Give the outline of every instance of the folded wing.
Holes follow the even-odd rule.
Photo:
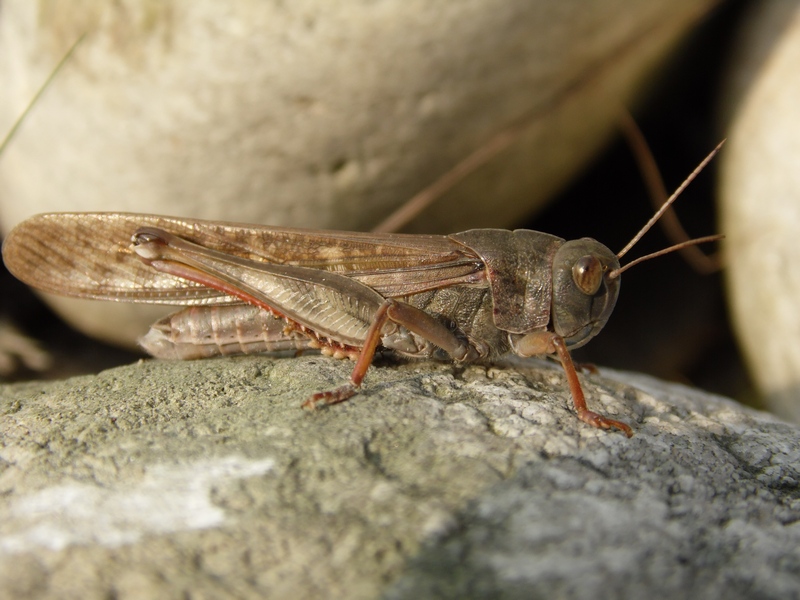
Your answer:
[[[15,276],[32,286],[51,293],[87,298],[133,302],[191,305],[206,304],[233,304],[241,302],[219,291],[154,270],[139,260],[130,248],[132,235],[141,227],[155,227],[197,244],[255,262],[302,266],[346,275],[372,288],[384,297],[398,297],[460,283],[485,284],[483,266],[479,258],[445,236],[361,233],[294,229],[129,213],[50,213],[33,217],[19,224],[8,236],[3,245],[3,258],[8,268]]]

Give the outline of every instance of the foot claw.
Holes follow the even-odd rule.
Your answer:
[[[335,389],[323,392],[319,392],[311,395],[308,399],[303,402],[302,407],[308,410],[314,410],[320,405],[330,405],[338,403],[348,399],[356,394],[357,388],[352,384],[347,384]]]
[[[625,423],[605,417],[597,413],[587,410],[578,413],[578,417],[584,422],[597,428],[606,430],[614,428],[618,429],[628,437],[632,437],[633,433],[632,429]]]

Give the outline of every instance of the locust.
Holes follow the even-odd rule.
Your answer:
[[[7,269],[20,280],[45,292],[91,299],[187,306],[152,325],[139,343],[156,358],[191,359],[220,355],[318,350],[325,354],[356,361],[348,383],[310,396],[302,405],[310,409],[343,401],[356,394],[379,348],[407,357],[451,360],[458,364],[495,362],[503,354],[555,357],[563,365],[577,418],[592,426],[633,435],[630,425],[589,410],[570,351],[587,343],[602,330],[613,310],[620,290],[620,273],[641,261],[692,244],[715,240],[722,236],[708,236],[679,244],[620,266],[619,260],[657,220],[719,149],[718,145],[621,252],[615,253],[591,238],[568,241],[551,234],[529,230],[476,229],[449,235],[350,232],[274,227],[132,213],[51,213],[34,216],[14,227],[1,249]]]

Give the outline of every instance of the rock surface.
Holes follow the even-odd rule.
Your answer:
[[[351,364],[313,356],[289,360],[249,357],[180,363],[148,361],[58,383],[0,386],[2,461],[0,483],[0,596],[17,598],[254,597],[331,598],[671,598],[675,597],[782,598],[800,595],[800,428],[743,408],[726,399],[644,377],[613,372],[583,378],[591,407],[632,424],[634,438],[592,429],[574,418],[561,371],[546,365],[461,369],[428,363],[380,364],[368,374],[362,394],[341,405],[309,414],[298,406],[308,393],[338,384],[347,377]]]
[[[10,128],[71,44],[85,32],[87,36],[40,101],[0,161],[0,224],[4,232],[33,213],[72,210],[132,211],[279,225],[365,230],[498,135],[525,122],[524,136],[425,213],[413,229],[431,233],[516,224],[575,174],[615,131],[620,108],[629,106],[655,74],[657,64],[718,0],[680,0],[664,3],[623,0],[479,0],[442,2],[309,0],[277,3],[258,0],[142,3],[138,0],[87,3],[79,11],[67,4],[5,0],[0,25],[0,135]],[[59,302],[73,324],[105,339],[132,339],[117,326],[131,315],[114,306],[92,311]],[[153,319],[147,314],[136,322],[139,330]]]

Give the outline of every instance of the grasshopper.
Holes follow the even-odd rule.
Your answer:
[[[508,352],[524,357],[547,355],[557,358],[564,368],[578,418],[594,427],[618,430],[631,437],[631,426],[589,410],[570,353],[596,336],[611,316],[619,291],[620,273],[641,261],[692,244],[715,240],[721,236],[701,238],[648,255],[621,267],[619,260],[656,221],[719,149],[718,145],[618,255],[591,238],[570,241],[545,233],[528,230],[477,229],[445,236],[325,231],[252,225],[128,213],[52,213],[35,216],[19,224],[7,237],[1,249],[6,266],[19,279],[46,292],[92,299],[186,305],[184,309],[156,322],[140,343],[154,357],[189,359],[225,354],[298,351],[316,348],[326,354],[356,361],[349,383],[311,395],[302,406],[309,408],[341,402],[355,395],[379,347],[407,357],[487,363]]]

